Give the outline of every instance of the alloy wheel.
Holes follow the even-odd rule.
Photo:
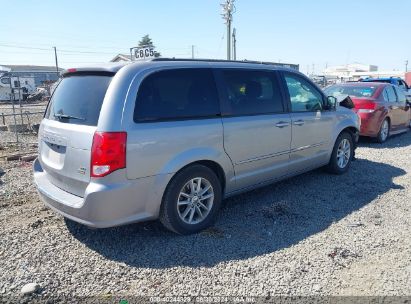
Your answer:
[[[349,162],[351,155],[351,147],[350,143],[348,139],[344,138],[340,143],[337,150],[337,164],[339,168],[344,169],[347,165]]]
[[[192,225],[197,224],[201,222],[207,217],[211,210],[213,205],[214,199],[214,191],[212,186],[210,182],[206,179],[202,177],[196,177],[187,182],[180,191],[177,201],[177,208],[178,214],[180,218],[184,223]]]
[[[384,120],[384,121],[381,127],[381,140],[384,141],[387,139],[389,131],[389,124],[387,120]]]

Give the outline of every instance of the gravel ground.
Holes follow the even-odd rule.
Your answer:
[[[25,148],[29,145],[30,146],[37,145],[38,139],[38,137],[36,133],[32,132],[27,132],[29,133],[18,133],[18,143],[22,146],[19,150],[22,152],[26,152],[27,148]],[[7,147],[11,145],[16,145],[16,137],[15,133],[9,132],[4,132],[0,131],[0,147],[5,148],[3,147]]]
[[[137,296],[218,296],[333,295],[398,295],[411,296],[411,132],[391,139],[383,146],[363,139],[357,151],[357,158],[347,174],[338,177],[319,170],[226,200],[226,204],[213,228],[199,234],[190,236],[178,236],[166,231],[157,221],[101,230],[92,230],[63,218],[44,207],[37,197],[32,181],[31,163],[17,162],[0,163],[5,174],[0,178],[0,296],[19,297],[21,288],[27,283],[39,283],[40,289],[32,298],[43,299],[49,295],[70,296],[108,296],[112,295]]]

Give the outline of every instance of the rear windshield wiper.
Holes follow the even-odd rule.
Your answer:
[[[54,114],[54,118],[55,117],[59,119],[72,119],[81,120],[85,120],[85,118],[79,117],[74,116],[65,114]]]

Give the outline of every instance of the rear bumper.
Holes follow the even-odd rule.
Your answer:
[[[371,113],[358,113],[361,119],[361,123],[360,134],[361,136],[365,136],[376,137],[378,134],[382,121],[381,116],[381,112],[375,112]]]
[[[103,183],[91,181],[86,190],[84,198],[72,194],[57,187],[50,182],[47,177],[47,173],[42,168],[40,162],[36,159],[33,166],[34,176],[34,180],[41,198],[46,205],[57,212],[70,219],[88,226],[98,228],[103,228],[117,226],[135,222],[143,221],[157,218],[158,216],[163,192],[170,178],[170,175],[162,175],[131,180],[119,183]]]

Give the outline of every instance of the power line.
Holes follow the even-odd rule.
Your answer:
[[[23,51],[5,51],[1,50],[0,53],[3,54],[27,54],[27,52]],[[30,52],[30,55],[45,55],[45,52]]]
[[[117,48],[115,51],[111,52],[91,51],[76,50],[70,49],[59,49],[59,53],[76,54],[94,54],[111,55],[122,50],[125,52],[125,49]],[[37,47],[20,45],[16,44],[10,44],[0,43],[0,47],[12,48],[25,49],[38,50],[50,52],[53,48],[52,47],[48,48]],[[178,50],[187,50],[187,48],[162,48],[161,50],[163,51]]]
[[[15,48],[29,49],[38,50],[45,50],[50,51],[50,49],[42,48],[31,47],[23,46],[19,46],[7,44],[0,44],[0,46],[4,47]]]
[[[0,47],[15,48],[24,49],[39,50],[46,51],[50,51],[53,49],[34,47],[18,45],[4,44],[0,44]],[[66,53],[88,54],[106,54],[111,55],[114,53],[112,52],[105,52],[85,51],[81,51],[71,50],[61,49],[63,50],[59,50],[59,52]]]
[[[112,52],[103,52],[87,51],[81,51],[65,50],[59,50],[59,52],[66,53],[84,54],[106,54],[111,55],[114,53]]]
[[[97,46],[93,46],[87,45],[86,47],[83,43],[83,45],[69,44],[59,44],[60,47],[74,48],[87,49],[97,49],[95,48],[104,49],[119,49],[118,45],[116,46],[107,46],[107,44],[103,46],[104,45],[98,45],[98,43],[92,42],[94,43],[92,44]],[[30,45],[32,46],[40,48],[41,48],[45,46],[50,46],[50,43],[44,43],[36,42]],[[19,42],[5,41],[0,41],[0,44],[15,45],[19,45]],[[54,39],[48,39],[51,41]],[[89,43],[92,40],[88,40]],[[98,42],[102,42],[100,39]],[[120,46],[123,43],[119,43]]]
[[[225,36],[224,32],[223,32],[219,45],[218,50],[216,54],[218,55],[216,56],[220,56],[221,52],[222,45],[225,37],[224,34]]]

